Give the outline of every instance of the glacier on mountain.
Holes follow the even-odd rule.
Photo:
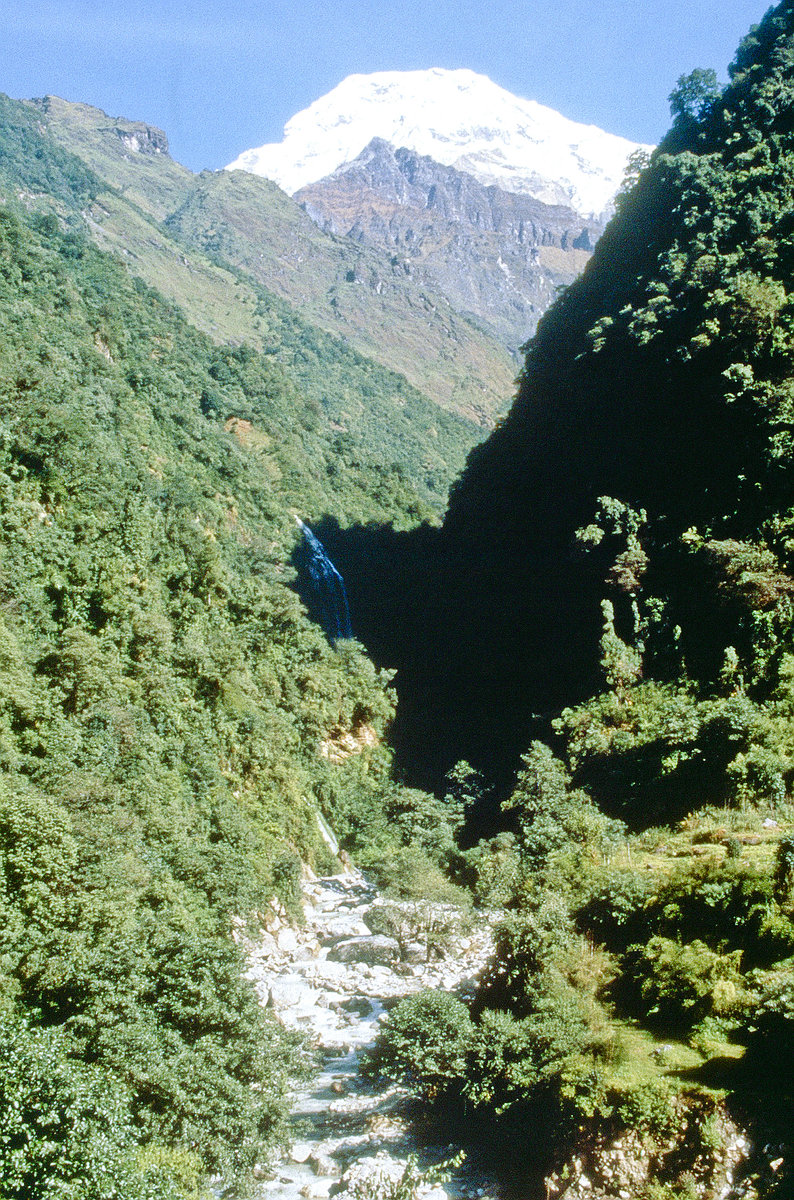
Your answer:
[[[628,157],[639,148],[637,143],[573,121],[534,101],[517,97],[474,71],[436,69],[352,75],[286,123],[283,141],[244,151],[227,169],[242,169],[271,179],[290,194],[345,167],[376,137],[465,172],[487,185],[493,184],[509,192],[528,194],[546,203],[567,205],[585,216],[604,214],[621,185]]]

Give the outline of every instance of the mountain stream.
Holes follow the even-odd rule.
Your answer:
[[[322,1068],[293,1098],[291,1149],[279,1162],[260,1172],[260,1200],[326,1200],[328,1196],[355,1197],[384,1194],[401,1178],[411,1155],[424,1167],[451,1158],[457,1147],[418,1145],[405,1114],[407,1092],[393,1085],[375,1088],[358,1074],[360,1051],[373,1042],[386,1011],[402,997],[427,988],[464,994],[471,989],[491,950],[491,933],[487,920],[458,940],[444,956],[431,962],[421,940],[399,946],[395,939],[372,931],[384,927],[378,909],[395,903],[383,900],[357,870],[335,876],[309,879],[304,885],[305,927],[295,929],[281,913],[257,942],[249,946],[250,975],[263,1003],[273,1008],[284,1025],[302,1032],[318,1053]],[[491,1197],[496,1184],[465,1160],[443,1184],[424,1185],[422,1191],[431,1200]],[[443,906],[434,905],[435,916],[443,918]],[[410,905],[399,905],[406,914]]]

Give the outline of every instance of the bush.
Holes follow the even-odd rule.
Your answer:
[[[768,985],[753,1013],[749,1027],[745,1065],[750,1074],[757,1073],[768,1082],[790,1091],[794,1072],[794,972],[789,970]]]
[[[395,850],[392,846],[388,851],[359,854],[357,861],[374,884],[387,895],[396,899],[422,899],[439,903],[465,905],[470,902],[470,894],[450,881],[438,864],[419,848],[403,847]]]
[[[614,952],[623,952],[630,944],[638,942],[648,934],[648,919],[645,908],[652,894],[652,883],[646,876],[630,871],[617,871],[608,875],[577,912],[577,923],[585,930],[593,935],[609,949]]]
[[[139,1165],[129,1094],[103,1072],[71,1057],[69,1041],[60,1031],[32,1029],[22,1022],[6,1017],[0,1023],[0,1189],[4,1200],[106,1200],[111,1196],[123,1196],[125,1200],[180,1200],[172,1172],[161,1164]]]
[[[509,1011],[520,1018],[533,1012],[538,995],[542,995],[549,977],[547,973],[559,955],[572,945],[575,936],[572,922],[564,901],[556,895],[546,893],[534,908],[506,917],[495,929],[495,954],[486,968],[478,994],[477,1008],[486,1007]]]
[[[274,889],[277,897],[283,905],[290,919],[300,925],[304,924],[304,917],[302,903],[301,883],[302,869],[300,859],[295,854],[287,854],[282,856],[275,861],[271,869]]]
[[[513,815],[519,829],[518,839],[524,872],[536,881],[557,869],[567,867],[567,875],[576,883],[580,879],[582,863],[596,860],[611,848],[623,832],[622,823],[609,820],[597,809],[585,791],[571,787],[570,776],[564,765],[545,744],[535,741],[523,759],[524,770],[519,774],[515,789],[502,808]]]
[[[466,1059],[474,1034],[474,1026],[466,1006],[447,993],[427,991],[405,999],[391,1012],[388,1022],[362,1063],[362,1072],[369,1078],[385,1077],[405,1085],[428,1101],[460,1092],[466,1069]]]
[[[477,904],[485,908],[505,906],[513,899],[519,876],[519,858],[516,848],[515,837],[512,833],[504,832],[489,840],[482,840],[462,854],[461,876],[473,893]]]
[[[740,973],[741,953],[736,951],[725,955],[716,954],[700,941],[683,944],[658,936],[650,939],[646,946],[631,948],[627,959],[626,974],[633,980],[644,1015],[654,1024],[673,1031],[685,1031],[691,1029],[708,1014],[727,1014],[738,1010],[746,1000]]]
[[[367,922],[372,932],[386,935],[395,939],[400,947],[401,958],[406,959],[411,945],[424,947],[425,961],[444,957],[470,928],[470,912],[453,906],[429,901],[404,901],[399,903],[385,903],[373,906],[368,913]]]
[[[756,961],[769,964],[794,956],[794,922],[787,914],[771,909],[765,912],[759,925],[757,941]]]
[[[781,904],[790,902],[794,888],[794,837],[786,837],[781,839],[777,849],[773,882],[775,896]]]
[[[720,863],[690,864],[671,878],[647,907],[650,928],[668,937],[690,940],[698,937],[714,949],[726,947],[740,948],[752,956],[756,953],[759,924],[772,899],[772,885],[768,875],[739,859],[726,859]]]
[[[483,1012],[472,1043],[465,1096],[476,1104],[487,1105],[500,1116],[514,1106],[531,1101],[541,1087],[559,1079],[571,1057],[583,1049],[587,1042],[587,1029],[581,1006],[572,989],[560,987],[539,1001],[533,1013],[520,1021],[507,1012],[490,1010]]]
[[[659,1138],[667,1136],[675,1129],[678,1120],[675,1107],[675,1091],[665,1079],[659,1078],[642,1082],[615,1093],[612,1098],[614,1114],[625,1129],[640,1130]]]
[[[526,1099],[541,1081],[549,1056],[545,1056],[533,1035],[534,1031],[529,1020],[518,1021],[508,1012],[486,1010],[482,1015],[472,1045],[466,1089],[467,1098],[477,1104],[489,1106],[502,1113],[512,1104]]]

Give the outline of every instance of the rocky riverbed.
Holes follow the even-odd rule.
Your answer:
[[[471,989],[492,948],[490,924],[482,919],[472,929],[460,929],[455,910],[432,904],[398,904],[384,900],[357,870],[335,876],[309,880],[304,883],[305,926],[295,929],[283,914],[275,915],[263,937],[249,947],[250,973],[263,1003],[273,1008],[284,1025],[302,1032],[320,1056],[321,1070],[295,1098],[292,1119],[294,1141],[288,1154],[260,1182],[262,1200],[324,1200],[331,1195],[358,1197],[377,1189],[378,1181],[400,1179],[412,1154],[428,1165],[451,1157],[456,1147],[416,1145],[406,1117],[406,1094],[397,1087],[374,1089],[358,1073],[359,1053],[373,1041],[386,1011],[402,997],[429,987],[464,994]],[[425,1190],[436,1198],[494,1196],[495,1183],[466,1162],[442,1184]]]

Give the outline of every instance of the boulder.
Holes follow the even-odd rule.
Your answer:
[[[275,980],[270,984],[268,1005],[277,1011],[298,1006],[308,998],[310,991],[301,980]]]
[[[328,953],[328,960],[336,962],[387,965],[398,961],[400,957],[399,945],[395,939],[382,935],[371,935],[346,939],[336,944]]]
[[[425,963],[427,959],[427,949],[425,945],[417,941],[413,941],[404,945],[402,955],[403,962],[415,965]]]
[[[307,1160],[312,1169],[317,1176],[324,1177],[329,1177],[338,1176],[340,1172],[338,1166],[330,1156],[321,1152],[315,1151]]]
[[[299,942],[298,933],[292,928],[287,926],[280,929],[276,935],[276,939],[279,950],[283,953],[292,954],[296,952],[298,948]]]
[[[305,1200],[326,1200],[329,1195],[332,1182],[329,1178],[306,1184],[300,1190],[299,1195]]]
[[[324,944],[357,936],[368,936],[371,932],[368,926],[359,918],[353,914],[337,917],[323,923],[320,933]]]
[[[341,1180],[343,1188],[359,1195],[366,1190],[374,1194],[377,1188],[382,1188],[389,1183],[396,1185],[402,1178],[406,1169],[406,1162],[393,1159],[386,1151],[380,1151],[376,1155],[364,1157],[353,1163],[344,1173]]]

